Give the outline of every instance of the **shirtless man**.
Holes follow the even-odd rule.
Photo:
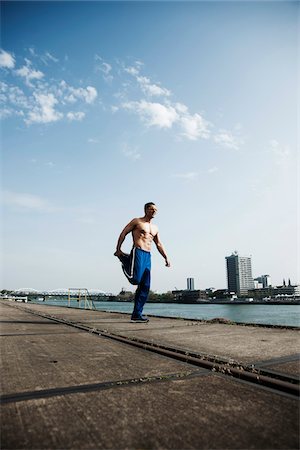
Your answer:
[[[121,233],[118,240],[115,255],[119,258],[122,264],[122,268],[125,275],[130,283],[138,286],[135,294],[134,307],[131,318],[132,322],[149,322],[148,318],[142,316],[143,307],[147,299],[150,288],[151,254],[151,245],[153,240],[159,252],[165,260],[165,265],[170,268],[170,263],[158,233],[158,227],[151,222],[157,212],[157,208],[155,204],[151,202],[145,204],[144,208],[145,216],[140,218],[135,218],[128,223]],[[126,237],[131,231],[134,245],[129,255],[122,252],[121,247]]]

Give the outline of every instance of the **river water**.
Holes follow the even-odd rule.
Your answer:
[[[235,322],[276,325],[293,326],[300,327],[300,305],[279,305],[235,304],[201,304],[147,303],[144,308],[144,314],[171,317],[175,317],[195,319],[202,319],[225,318]],[[131,313],[133,308],[133,303],[125,302],[94,302],[96,309],[104,311],[110,311]],[[68,306],[68,301],[61,299],[54,299],[44,302],[35,302],[37,303]],[[71,300],[71,307],[78,308],[78,302]],[[82,301],[80,306],[84,307],[84,302]]]

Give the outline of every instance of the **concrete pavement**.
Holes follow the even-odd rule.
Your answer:
[[[128,315],[28,304],[1,304],[2,422],[1,449],[295,449],[299,448],[298,401],[291,396],[242,381],[179,361],[116,342],[30,313],[28,309],[107,331],[159,343],[171,344],[179,348],[212,354],[249,363],[255,362],[294,375],[300,370],[296,359],[299,331],[268,328],[206,323],[172,319],[152,318],[148,325],[130,323]]]

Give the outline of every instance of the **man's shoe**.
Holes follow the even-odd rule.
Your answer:
[[[139,317],[131,317],[131,321],[133,322],[140,323],[145,323],[149,322],[149,319],[147,317],[141,316]]]

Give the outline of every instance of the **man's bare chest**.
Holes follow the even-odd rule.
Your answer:
[[[136,229],[136,233],[140,235],[141,236],[145,236],[149,237],[153,239],[157,233],[157,228],[156,226],[149,223],[145,223],[141,222],[142,223],[137,224]]]

